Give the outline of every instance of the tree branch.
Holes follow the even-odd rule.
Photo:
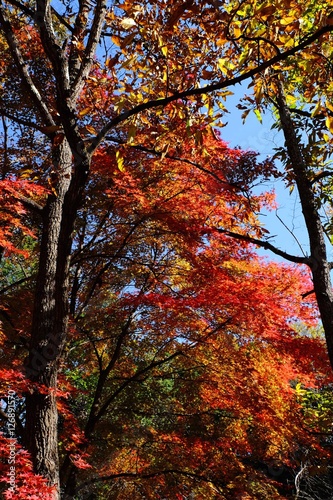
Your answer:
[[[7,2],[11,5],[16,7],[22,10],[22,12],[29,16],[32,19],[36,18],[35,17],[35,12],[22,3],[16,0],[7,0]],[[57,12],[55,8],[51,6],[52,13],[55,15],[60,22],[62,24],[72,33],[73,29],[71,25]]]
[[[73,32],[73,27],[64,19],[62,15],[57,12],[55,8],[51,6],[51,10],[53,14],[57,17],[58,21],[65,26],[68,30],[68,31]],[[12,1],[14,0],[10,0]]]
[[[83,46],[85,34],[86,34],[89,17],[89,13],[92,8],[92,6],[89,0],[79,0],[79,9],[76,15],[72,36],[71,40],[69,44],[70,48],[69,59],[69,64],[70,82],[72,85],[75,81],[82,65],[82,51],[81,46]]]
[[[152,154],[161,158],[166,158],[171,160],[183,162],[193,166],[199,170],[209,175],[219,182],[228,186],[236,189],[241,190],[241,187],[235,183],[231,183],[227,181],[222,179],[216,174],[210,170],[204,167],[198,163],[193,161],[186,158],[170,155],[166,153],[157,151],[155,149],[144,147],[146,146],[127,144],[126,142],[116,138],[112,136],[107,136],[106,139],[117,143],[118,144],[126,145],[136,150]]]
[[[27,276],[29,277],[25,277],[1,289],[0,290],[0,295],[2,295],[13,288],[20,285],[21,284],[31,280],[35,276]],[[3,312],[2,309],[1,312]]]
[[[307,161],[304,157],[290,112],[287,105],[283,84],[281,79],[276,79],[277,90],[276,94],[277,108],[279,113],[287,150],[298,191],[303,214],[309,238],[310,246],[310,254],[309,263],[312,273],[313,286],[315,291],[316,298],[325,334],[327,349],[332,369],[333,367],[333,299],[332,284],[330,276],[330,266],[327,257],[327,251],[325,239],[325,234],[315,194],[309,176]]]
[[[170,361],[179,355],[183,355],[183,351],[177,351],[166,358],[157,361],[153,361],[143,369],[139,370],[133,375],[126,380],[121,385],[104,403],[96,414],[95,418],[96,423],[104,414],[113,400],[131,383],[139,379],[143,375],[154,368],[162,365]]]
[[[333,25],[328,25],[321,28],[307,38],[302,42],[294,47],[283,52],[264,62],[260,65],[236,77],[215,83],[207,85],[201,88],[194,88],[182,92],[178,92],[170,96],[145,102],[121,113],[104,126],[92,141],[88,151],[92,153],[104,139],[108,132],[115,127],[132,116],[144,111],[157,107],[164,106],[179,99],[186,99],[194,96],[201,95],[224,89],[242,82],[247,79],[251,78],[262,72],[273,65],[284,60],[309,46],[313,42],[326,33],[333,31]]]
[[[144,473],[140,474],[127,472],[96,477],[82,483],[75,489],[75,494],[87,486],[101,482],[117,479],[123,478],[144,479],[150,479],[162,475],[171,474],[175,474],[192,478],[201,481],[213,484],[220,487],[223,486],[219,481],[219,483],[215,482],[212,479],[193,472],[177,469],[165,469],[165,470],[148,473]]]
[[[95,51],[100,39],[105,18],[107,4],[107,0],[98,0],[95,9],[94,17],[87,44],[85,49],[82,63],[74,82],[71,92],[72,99],[76,101],[77,98],[81,91],[86,79],[89,74],[91,67],[93,63]]]
[[[34,122],[17,117],[14,115],[10,113],[5,109],[2,106],[0,109],[0,114],[5,117],[14,122],[20,125],[35,129],[41,132],[46,127],[43,127],[39,125]]]
[[[20,195],[18,198],[21,203],[29,209],[41,215],[44,209],[42,206],[33,200],[24,196]]]
[[[7,0],[8,4],[9,4],[22,10],[23,13],[27,15],[33,19],[35,14],[33,10],[29,9],[27,6],[20,2],[16,0]]]
[[[297,256],[292,255],[279,249],[267,241],[260,240],[252,237],[248,235],[244,235],[227,230],[220,228],[216,228],[217,231],[230,237],[243,241],[254,244],[272,252],[277,255],[289,261],[294,263],[310,265],[311,263],[311,259],[307,257],[303,257]]]
[[[49,111],[31,77],[27,65],[24,60],[19,48],[19,44],[15,35],[12,29],[11,23],[9,21],[3,6],[0,6],[0,23],[2,26],[5,37],[23,83],[36,106],[40,114],[47,125],[51,126],[56,125]]]
[[[35,18],[38,25],[43,48],[52,65],[56,79],[58,89],[58,97],[66,97],[62,94],[69,90],[69,74],[67,58],[64,51],[57,42],[53,27],[52,12],[49,0],[37,0],[36,4],[37,10]]]
[[[311,183],[312,185],[320,180],[325,178],[330,177],[333,175],[333,171],[323,171],[319,173],[312,179]]]

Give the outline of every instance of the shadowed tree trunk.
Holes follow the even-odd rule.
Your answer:
[[[330,276],[330,266],[328,260],[325,239],[325,235],[318,208],[312,182],[310,178],[309,166],[306,161],[302,152],[300,140],[296,133],[296,129],[289,109],[286,102],[283,85],[280,79],[277,83],[278,93],[276,97],[277,106],[281,120],[281,124],[285,139],[285,143],[292,167],[296,185],[298,189],[303,214],[309,238],[310,246],[310,257],[308,261],[312,273],[314,290],[320,313],[324,330],[330,362],[333,369],[333,297],[332,286]]]

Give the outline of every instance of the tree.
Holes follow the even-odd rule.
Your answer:
[[[90,236],[94,223],[106,225],[106,218],[112,213],[107,190],[95,221],[85,220],[84,215],[95,180],[89,173],[99,155],[114,155],[118,170],[129,182],[136,178],[125,173],[133,161],[142,175],[146,175],[146,163],[138,163],[139,153],[159,164],[163,174],[170,160],[179,161],[207,174],[207,179],[221,183],[209,162],[215,152],[206,148],[212,124],[221,118],[215,112],[216,103],[223,110],[228,87],[249,78],[255,78],[255,106],[263,105],[265,96],[270,101],[278,88],[276,107],[280,111],[282,127],[287,130],[290,122],[279,78],[286,73],[287,91],[302,89],[311,106],[315,94],[310,91],[329,71],[329,40],[331,29],[328,1],[319,6],[307,1],[302,7],[291,1],[277,6],[247,2],[219,6],[213,2],[201,3],[128,2],[109,4],[80,2],[77,10],[71,3],[55,7],[44,1],[26,5],[12,0],[1,8],[2,82],[1,107],[4,135],[2,180],[11,184],[11,193],[18,180],[29,179],[29,194],[24,186],[16,199],[29,213],[40,236],[38,242],[38,273],[36,277],[26,372],[32,385],[26,393],[26,445],[33,459],[34,469],[56,487],[55,498],[59,497],[59,477],[56,392],[58,388],[58,369],[65,350],[70,314],[75,314],[77,306],[85,309],[99,286],[105,272],[111,270],[113,262],[97,254],[98,271],[93,278],[93,285],[86,295],[87,303],[79,302],[79,289],[88,285],[79,279],[86,262],[74,256],[100,242],[98,233]],[[305,208],[311,242],[311,257],[296,257],[277,251],[291,261],[311,265],[316,296],[322,317],[329,353],[332,359],[331,304],[328,265],[324,250],[323,231],[313,192],[308,189],[314,186],[306,167],[294,153],[296,143],[293,137],[288,149],[294,171],[294,175],[287,174],[288,180],[296,179]],[[250,209],[246,177],[255,178],[258,169],[254,161],[241,162],[242,157],[235,154],[236,164],[241,166],[238,179],[230,173],[221,182],[228,187],[233,216],[222,221],[218,212],[209,231],[220,233],[221,239],[231,236],[271,248]],[[122,257],[122,246],[132,239],[132,232],[144,222],[152,220],[148,216],[154,205],[154,199],[142,199],[140,191],[132,184],[138,206],[147,210],[142,221],[130,213],[128,224],[120,228],[117,257]],[[136,263],[129,272],[127,285],[144,290],[145,274]],[[170,225],[176,235],[182,222],[163,211],[154,218]],[[202,223],[199,210],[198,220],[194,217],[185,247],[201,233],[195,223]],[[136,306],[128,304],[122,330],[124,338]],[[297,68],[305,67],[310,57],[311,65],[306,81],[297,75]],[[8,230],[5,226],[0,246],[9,249]],[[157,248],[161,233],[155,234],[157,258],[165,250]],[[327,126],[331,125],[328,105],[323,110]],[[121,183],[115,179],[109,190],[121,189]],[[199,163],[191,159],[195,151],[201,154]],[[75,230],[82,236],[72,246]],[[323,87],[313,92],[329,92],[329,84]],[[177,180],[170,166],[169,181]],[[267,175],[268,163],[263,163],[263,173]],[[178,251],[177,236],[172,247]],[[328,67],[322,65],[323,56]]]
[[[284,311],[289,318],[299,315],[312,322],[314,310],[305,308],[300,314],[300,289],[295,289],[295,311],[291,309],[291,297],[284,303],[281,295],[298,283],[294,275],[289,285],[278,286],[278,273],[290,272],[273,265],[266,278],[267,292],[264,287],[263,263],[255,263],[255,255],[241,243],[237,248],[209,226],[219,222],[235,224],[235,212],[239,223],[251,214],[245,210],[243,217],[241,203],[248,207],[248,200],[231,191],[226,181],[221,197],[222,172],[236,175],[234,155],[244,167],[245,161],[253,168],[252,156],[228,149],[218,140],[216,148],[220,145],[217,165],[210,163],[211,172],[218,174],[207,182],[207,174],[193,166],[193,155],[190,163],[170,161],[167,172],[156,159],[135,156],[135,161],[126,160],[126,171],[119,171],[115,156],[100,155],[95,171],[98,177],[93,184],[94,198],[100,207],[101,196],[96,196],[96,189],[105,192],[108,172],[115,186],[106,199],[108,210],[112,210],[104,226],[99,222],[107,217],[92,202],[85,208],[84,216],[91,224],[82,224],[82,231],[90,230],[89,239],[74,259],[80,266],[80,285],[76,288],[81,299],[76,299],[78,334],[73,340],[70,378],[77,388],[85,391],[74,403],[75,412],[79,417],[90,450],[94,449],[94,464],[104,472],[104,480],[113,483],[112,491],[122,491],[125,497],[134,496],[137,488],[153,496],[150,484],[153,477],[160,478],[161,484],[158,491],[178,494],[185,475],[190,483],[198,480],[203,491],[212,486],[203,486],[213,472],[201,465],[203,449],[213,448],[214,436],[208,442],[205,430],[221,409],[201,402],[201,396],[196,394],[206,377],[197,375],[209,361],[203,358],[213,339],[228,360],[235,359],[235,374],[241,365],[238,341],[234,342],[235,352],[227,348],[234,337],[246,343],[264,331],[286,343]],[[63,467],[67,495],[100,484],[97,476],[77,481],[78,471],[69,471],[67,458]],[[194,449],[193,434],[188,434],[187,427],[195,429],[196,423],[206,418]],[[209,362],[217,373],[226,371],[223,363],[213,358]],[[221,442],[215,456],[225,452],[228,441],[221,430]],[[287,369],[283,390],[289,392],[289,379],[293,377]],[[174,386],[179,386],[173,400],[168,403],[167,395]],[[190,387],[195,387],[182,408],[181,401]],[[276,308],[276,296],[272,296],[273,289],[279,297],[282,310]],[[229,372],[228,390],[236,382]],[[214,482],[221,489],[222,478],[218,474]],[[220,459],[216,461],[216,470],[224,468]],[[291,354],[296,348],[293,341],[287,350]],[[210,375],[212,396],[216,383]],[[232,475],[242,469],[237,461]],[[281,367],[279,363],[276,368],[281,381]],[[230,421],[243,419],[238,413]],[[258,304],[262,302],[264,307],[259,314]],[[305,358],[298,352],[298,363]],[[78,241],[84,241],[83,235],[78,233]],[[94,259],[97,264],[93,269],[90,264]],[[301,280],[306,290],[305,275]],[[80,339],[85,350],[80,352]],[[172,451],[173,441],[178,453]],[[174,180],[170,186],[170,171]],[[262,282],[256,294],[257,282]],[[244,416],[245,429],[249,423]],[[257,201],[251,198],[252,208]],[[250,368],[246,363],[244,373]],[[304,344],[307,353],[310,346]]]
[[[307,276],[277,264],[264,264],[246,243],[234,243],[214,228],[220,224],[241,230],[251,222],[253,234],[261,234],[252,209],[273,202],[270,194],[248,197],[250,179],[256,182],[259,174],[271,175],[272,163],[256,164],[254,154],[231,149],[217,137],[211,135],[204,145],[218,161],[193,156],[193,145],[189,138],[187,146],[192,160],[168,160],[168,169],[154,156],[131,149],[121,170],[114,151],[102,151],[96,155],[87,192],[88,201],[79,211],[73,245],[70,295],[71,327],[57,393],[58,397],[62,486],[69,498],[96,492],[97,496],[112,494],[128,496],[185,494],[188,489],[201,495],[236,495],[235,491],[279,498],[274,475],[267,474],[277,459],[286,460],[291,451],[305,445],[311,449],[316,445],[316,440],[299,431],[294,394],[289,381],[296,377],[317,387],[312,375],[328,372],[323,347],[316,339],[302,339],[290,324],[296,317],[315,325],[316,312],[310,302],[303,303],[302,296],[311,286]],[[20,318],[14,310],[18,295],[31,296],[34,267],[30,265],[24,272],[33,274],[22,281],[19,268],[13,257],[5,260],[4,278],[13,280],[4,287],[8,314],[13,323],[4,325],[7,338],[4,348],[7,354],[9,342],[22,345],[19,354],[13,351],[8,366],[22,358],[28,336],[27,311],[32,305],[28,303]],[[20,388],[13,373],[1,375],[24,398],[30,387],[23,377]],[[33,262],[38,249],[31,242],[29,260]],[[308,365],[308,351],[313,353],[314,366]],[[220,474],[226,465],[221,456],[227,459],[229,474]],[[268,435],[273,445],[267,450]],[[70,394],[66,404],[65,391]]]

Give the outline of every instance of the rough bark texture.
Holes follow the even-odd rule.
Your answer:
[[[64,200],[70,184],[70,176],[72,165],[72,154],[67,141],[65,139],[54,154],[54,163],[56,167],[60,165],[58,178],[54,187],[54,192],[49,198],[44,211],[44,223],[41,247],[39,274],[37,279],[36,296],[32,328],[29,361],[27,372],[31,380],[46,386],[45,393],[38,391],[27,396],[27,418],[26,427],[28,448],[34,459],[36,472],[48,478],[50,484],[55,484],[59,492],[58,434],[57,429],[58,422],[56,402],[57,374],[57,365],[61,352],[67,329],[68,314],[66,304],[68,277],[68,272],[63,263],[69,260],[68,248],[59,246],[59,241],[64,221]]]
[[[56,485],[54,499],[60,499],[59,461],[58,452],[58,417],[56,401],[57,379],[58,367],[67,334],[69,311],[69,266],[73,233],[75,222],[88,176],[91,156],[86,150],[77,127],[76,107],[77,99],[91,67],[96,47],[99,41],[106,9],[106,1],[98,0],[95,7],[94,19],[84,58],[81,62],[76,53],[75,42],[84,36],[89,11],[93,7],[87,2],[81,2],[72,39],[71,50],[69,60],[66,47],[62,49],[55,38],[50,3],[43,0],[36,0],[36,18],[44,50],[52,65],[55,79],[58,119],[61,124],[52,138],[53,144],[52,149],[53,161],[52,192],[43,211],[43,226],[38,277],[36,285],[35,302],[30,345],[29,361],[26,368],[30,380],[36,383],[36,389],[26,397],[27,412],[26,423],[27,448],[32,455],[35,471],[48,479],[49,484]],[[22,78],[28,92],[35,100],[37,109],[44,119],[46,125],[55,125],[41,94],[34,92],[27,67],[23,65]],[[13,38],[13,55],[18,52],[16,59],[19,63],[19,53],[17,41]],[[8,23],[8,34],[12,33]]]
[[[302,210],[308,233],[310,246],[310,258],[309,263],[312,273],[314,289],[324,329],[330,363],[333,369],[333,299],[332,286],[330,276],[330,267],[327,258],[327,254],[323,228],[317,206],[312,184],[309,178],[306,162],[303,155],[299,140],[296,134],[294,124],[288,107],[286,101],[282,82],[278,80],[277,84],[278,88],[277,103],[286,144],[300,198]]]

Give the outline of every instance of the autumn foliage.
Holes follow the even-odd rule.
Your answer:
[[[39,0],[36,7],[10,0],[0,8],[1,89],[0,336],[1,371],[0,487],[3,498],[84,499],[91,498],[138,499],[291,499],[302,490],[325,497],[331,491],[332,427],[333,410],[329,332],[319,321],[323,308],[318,287],[322,261],[309,223],[311,256],[292,256],[275,248],[259,214],[276,208],[275,192],[257,186],[271,179],[284,181],[288,187],[313,190],[306,209],[317,217],[330,195],[326,173],[332,127],[330,100],[331,30],[328,2],[265,2],[143,2],[84,2],[55,5]],[[285,161],[285,171],[272,160],[227,144],[222,137],[230,86],[251,77],[250,92],[239,105],[244,119],[252,109],[260,120],[268,105],[281,115],[302,103],[300,116],[307,122],[315,121],[313,137],[295,167],[294,148],[279,148],[275,157]],[[257,255],[259,245],[293,262],[288,264]],[[304,133],[297,117],[294,121],[300,143]],[[291,120],[278,121],[277,127],[287,127]],[[310,81],[304,81],[301,72],[308,72]]]
[[[101,495],[114,491],[118,498],[158,497],[184,495],[189,491],[206,499],[214,495],[232,498],[245,492],[254,498],[265,495],[275,499],[293,490],[274,476],[274,467],[296,469],[302,448],[317,457],[321,445],[316,438],[301,430],[302,413],[295,390],[296,382],[315,389],[329,382],[327,362],[322,341],[302,333],[317,327],[317,312],[311,297],[301,298],[312,287],[308,274],[291,266],[270,262],[258,257],[253,246],[232,240],[219,231],[220,226],[260,237],[263,230],[254,213],[275,203],[273,193],[248,196],[251,185],[260,176],[277,175],[271,162],[258,163],[253,153],[230,149],[215,133],[208,133],[196,155],[190,138],[176,151],[170,148],[166,156],[143,151],[131,144],[118,149],[101,149],[94,157],[87,199],[79,214],[73,246],[70,296],[71,314],[70,339],[63,362],[58,396],[60,434],[64,484],[73,482],[73,470],[77,492],[94,491]],[[22,370],[28,325],[27,313],[4,322],[3,347],[9,368],[13,363]],[[4,304],[4,314],[13,318],[16,294],[27,296],[25,307],[29,307],[30,283],[29,279],[21,285],[9,287]],[[8,389],[15,389],[21,405],[30,384],[14,371],[1,373]],[[16,465],[27,477],[28,490],[44,491],[42,480],[31,474],[27,457]],[[20,271],[13,265],[18,258],[25,267],[35,259],[36,247],[34,243],[26,258],[7,255],[4,262],[18,280]],[[21,241],[24,242],[25,213],[21,212]],[[6,452],[5,432],[1,448]],[[16,345],[15,356],[9,354]]]

